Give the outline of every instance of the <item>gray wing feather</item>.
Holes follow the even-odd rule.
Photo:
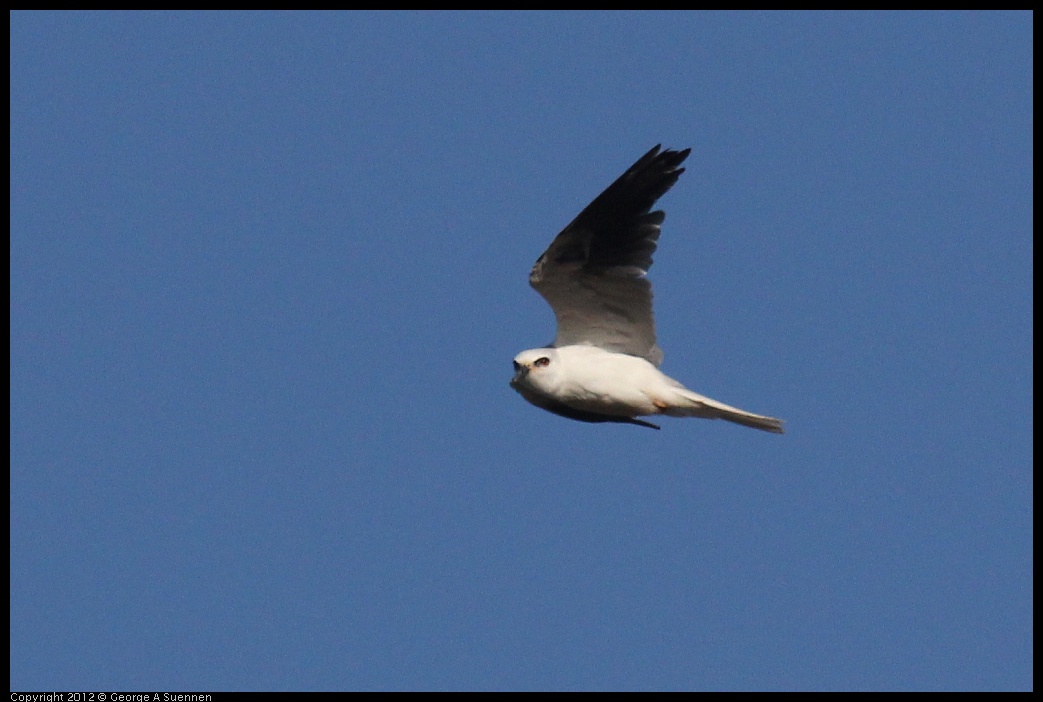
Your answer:
[[[651,266],[665,212],[650,210],[657,200],[673,186],[684,169],[679,167],[691,151],[661,150],[657,144],[583,210],[556,238],[535,264],[530,275],[530,284],[551,304],[557,319],[557,335],[553,345],[591,344],[609,350],[645,358],[656,365],[662,361],[662,352],[656,343],[651,283],[644,277]]]

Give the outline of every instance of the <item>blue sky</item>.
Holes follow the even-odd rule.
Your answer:
[[[11,688],[18,690],[686,689],[703,690],[1023,690],[1032,688],[1032,25],[1026,13],[833,14],[648,13],[12,14],[11,23]],[[508,387],[513,355],[554,337],[551,309],[526,285],[529,268],[557,232],[632,162],[655,144],[692,150],[684,175],[659,204],[668,213],[652,273],[664,370],[701,394],[787,421],[783,437],[715,421],[663,419],[663,430],[571,422],[530,407]]]

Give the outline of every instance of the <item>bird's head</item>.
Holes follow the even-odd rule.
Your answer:
[[[510,383],[511,387],[519,391],[523,389],[540,391],[546,393],[556,384],[556,379],[559,370],[557,366],[558,358],[557,350],[552,348],[529,349],[520,353],[512,360],[515,373]]]

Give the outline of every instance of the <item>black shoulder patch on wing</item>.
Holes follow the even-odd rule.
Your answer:
[[[540,407],[550,412],[566,418],[589,423],[618,423],[631,424],[659,430],[660,427],[652,423],[634,418],[602,414],[574,409],[563,404],[550,401],[545,401]]]

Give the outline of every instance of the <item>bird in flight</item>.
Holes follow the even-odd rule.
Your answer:
[[[656,342],[651,284],[646,277],[665,216],[663,210],[650,211],[656,201],[672,187],[684,170],[680,166],[691,150],[660,150],[659,144],[643,156],[583,210],[556,238],[536,262],[530,274],[530,285],[552,305],[557,321],[557,335],[551,346],[523,351],[513,359],[515,373],[510,385],[531,404],[558,415],[578,421],[624,423],[659,429],[656,425],[636,417],[659,415],[721,419],[773,433],[783,433],[782,420],[748,412],[693,392],[658,369],[664,355]]]

